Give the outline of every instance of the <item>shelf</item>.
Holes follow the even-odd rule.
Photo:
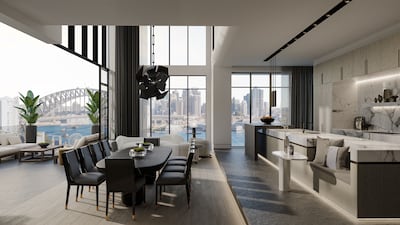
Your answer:
[[[370,103],[369,106],[374,107],[400,107],[400,102],[384,102],[380,103]]]

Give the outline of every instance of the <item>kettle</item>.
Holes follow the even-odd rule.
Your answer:
[[[354,123],[354,129],[361,130],[366,129],[367,125],[366,127],[365,117],[361,116],[357,116],[356,118],[355,116]]]

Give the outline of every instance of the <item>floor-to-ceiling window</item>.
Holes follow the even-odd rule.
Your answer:
[[[205,138],[206,130],[206,76],[181,76],[170,76],[168,84],[169,88],[169,92],[166,97],[160,100],[151,99],[151,136],[162,136],[166,134],[178,134],[187,140],[192,136],[192,128],[196,128],[196,137]]]
[[[102,110],[102,118],[103,134],[107,135],[105,131],[107,111],[108,106],[103,101],[107,101],[107,70],[96,65],[53,45],[47,44],[4,24],[0,23],[0,60],[2,64],[2,74],[4,81],[0,85],[0,132],[10,132],[20,134],[22,139],[24,138],[24,126],[26,122],[19,116],[14,106],[19,106],[18,93],[26,94],[27,90],[32,90],[35,95],[41,95],[39,100],[42,104],[39,109],[40,117],[36,124],[38,128],[38,141],[54,141],[72,145],[77,136],[90,134],[92,125],[88,117],[85,106],[88,101],[88,97],[86,89],[99,90],[101,77],[103,99]],[[76,41],[76,53],[81,54],[86,45]],[[74,38],[77,34],[82,40],[82,27],[78,25]],[[63,43],[67,43],[65,32],[63,32]],[[64,26],[63,31],[68,30]]]
[[[206,26],[150,26],[142,29],[148,35],[143,35],[142,54],[149,50],[149,57],[142,59],[142,63],[153,65],[163,65],[168,67],[170,76],[167,82],[167,88],[169,92],[164,98],[158,100],[153,98],[146,101],[148,106],[148,122],[143,129],[145,135],[158,136],[162,136],[166,134],[179,134],[187,141],[192,135],[192,128],[196,128],[196,137],[206,138],[206,73],[198,72],[201,67],[206,67]],[[197,70],[192,71],[194,65]],[[179,71],[175,75],[174,71]]]
[[[244,124],[247,123],[260,122],[260,117],[266,115],[270,115],[275,118],[275,123],[282,123],[286,124],[290,123],[290,91],[289,74],[275,74],[258,72],[256,73],[245,72],[241,73],[232,73],[231,85],[232,87],[231,91],[232,101],[231,105],[232,119],[232,128],[231,133],[232,141],[231,146],[244,146]],[[270,96],[273,96],[276,95],[276,102],[274,98],[275,104],[271,104],[271,100]]]

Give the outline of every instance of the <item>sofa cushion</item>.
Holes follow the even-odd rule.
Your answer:
[[[1,145],[8,145],[9,143],[8,138],[10,134],[1,134],[0,137],[0,141]]]
[[[118,150],[130,148],[136,147],[137,143],[142,143],[144,142],[144,138],[142,137],[130,137],[119,135],[121,136],[117,136],[116,141]]]
[[[318,163],[323,165],[325,164],[326,156],[329,146],[332,146],[343,147],[344,141],[344,139],[339,139],[335,140],[335,139],[322,138],[318,136],[317,137],[316,152],[314,161],[312,162]]]
[[[8,138],[8,142],[12,145],[18,144],[22,143],[21,139],[17,136],[15,135],[10,136]]]

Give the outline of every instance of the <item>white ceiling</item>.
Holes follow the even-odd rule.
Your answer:
[[[341,1],[338,0],[194,0],[83,0],[0,0],[0,13],[8,16],[27,24],[33,23],[41,25],[82,24],[131,25],[200,25],[231,26],[228,42],[221,46],[222,50],[218,63],[228,66],[264,66],[270,64],[263,60],[301,31]],[[354,0],[309,33],[277,55],[277,65],[312,65],[314,61],[338,49],[399,23],[400,19],[400,0]]]

